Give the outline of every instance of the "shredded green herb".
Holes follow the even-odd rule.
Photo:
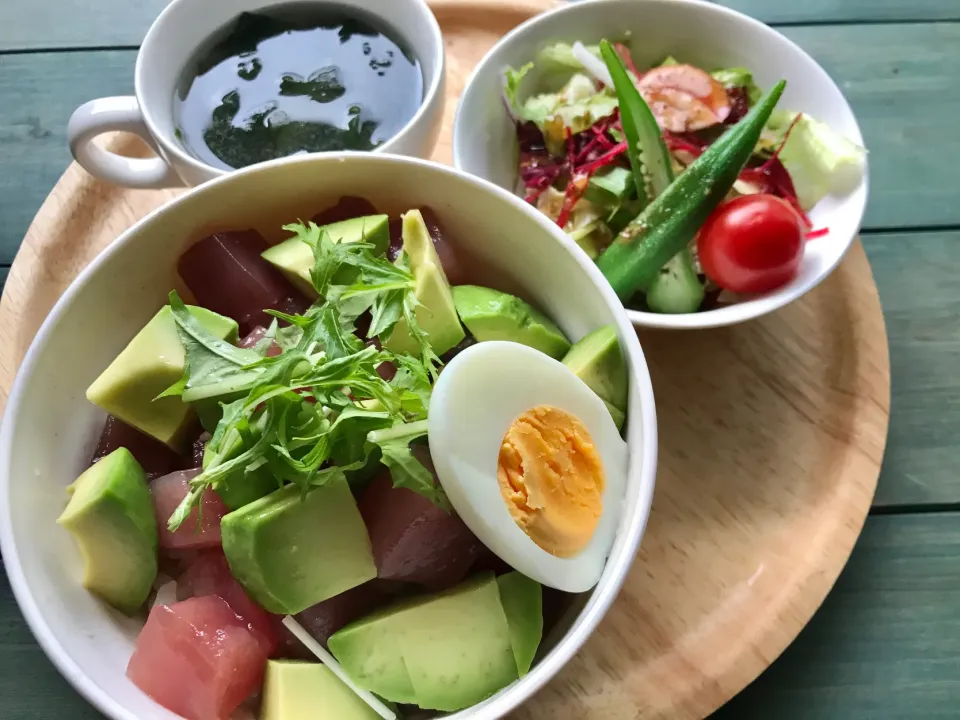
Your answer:
[[[395,486],[409,488],[448,510],[448,500],[430,472],[413,454],[409,443],[426,435],[426,420],[432,386],[441,363],[416,319],[417,300],[407,258],[402,253],[395,263],[374,255],[369,243],[336,243],[318,225],[298,223],[284,227],[311,247],[315,258],[310,279],[320,298],[302,316],[270,311],[276,319],[254,349],[240,349],[213,336],[191,315],[175,291],[170,294],[170,304],[185,353],[185,374],[161,396],[179,395],[187,402],[203,398],[219,398],[224,413],[208,444],[208,466],[191,481],[191,490],[167,522],[172,531],[180,527],[208,489],[217,489],[226,479],[267,466],[280,483],[294,483],[304,492],[366,466],[375,457],[390,470]],[[402,317],[419,346],[419,356],[397,354],[381,348],[380,343],[364,343],[356,334],[356,320],[369,309],[372,318],[367,338],[385,340]],[[389,383],[376,372],[380,363],[392,363],[398,371]],[[281,353],[270,358],[266,353],[275,343]]]

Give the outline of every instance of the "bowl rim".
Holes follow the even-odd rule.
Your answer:
[[[601,11],[594,6],[604,5],[610,7],[609,13],[619,6],[688,6],[696,11],[730,19],[763,33],[795,51],[807,61],[811,73],[817,76],[817,86],[834,90],[840,99],[840,107],[852,120],[852,141],[864,145],[862,130],[849,102],[835,81],[814,58],[796,43],[774,28],[751,16],[708,0],[580,0],[565,3],[529,18],[502,37],[479,61],[467,79],[454,118],[452,150],[454,167],[463,170],[462,147],[470,141],[464,129],[466,123],[463,99],[472,93],[481,74],[488,73],[504,47],[523,41],[523,37],[539,24],[552,21],[558,16]],[[824,265],[817,275],[786,290],[782,288],[726,307],[688,314],[660,314],[623,307],[634,327],[673,330],[692,330],[725,327],[761,317],[777,310],[798,299],[821,284],[838,266],[859,236],[869,196],[869,158],[865,158],[862,181],[850,194],[863,190],[861,200],[855,208],[857,230],[843,240],[843,247],[833,262]],[[837,241],[836,235],[829,235],[821,241]]]
[[[0,425],[0,551],[15,599],[34,637],[61,675],[95,708],[114,720],[139,720],[119,704],[109,692],[90,679],[66,651],[51,630],[25,578],[12,528],[9,495],[11,483],[10,461],[13,454],[14,420],[24,400],[26,382],[47,342],[56,331],[65,310],[105,262],[126,245],[136,242],[143,228],[175,212],[193,196],[253,174],[277,172],[277,168],[301,164],[334,164],[359,161],[413,166],[464,180],[478,192],[491,194],[527,214],[570,253],[604,297],[624,344],[632,388],[627,419],[640,424],[640,446],[630,448],[631,458],[639,452],[638,491],[633,517],[620,519],[621,525],[599,582],[590,592],[585,606],[561,640],[526,676],[479,704],[448,717],[455,718],[499,718],[528,700],[572,659],[609,610],[631,568],[650,515],[656,478],[658,441],[655,401],[649,369],[638,339],[609,284],[583,250],[550,221],[519,198],[492,183],[449,166],[422,159],[384,153],[343,152],[282,158],[253,166],[214,179],[196,187],[146,215],[121,234],[80,271],[47,315],[25,354],[11,388]]]

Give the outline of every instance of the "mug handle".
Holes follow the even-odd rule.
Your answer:
[[[102,148],[93,143],[94,138],[107,132],[122,131],[138,135],[153,148],[154,142],[143,119],[137,99],[133,95],[101,98],[87,102],[75,110],[68,123],[68,136],[71,153],[77,162],[90,174],[102,180],[125,187],[140,189],[158,189],[184,186],[184,183],[171,166],[160,157],[146,159],[128,158]]]

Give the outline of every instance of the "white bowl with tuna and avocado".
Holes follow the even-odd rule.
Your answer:
[[[0,547],[18,603],[42,647],[68,680],[111,719],[361,720],[398,717],[498,718],[527,700],[573,656],[611,605],[638,548],[651,504],[656,466],[656,419],[649,375],[638,340],[607,282],[565,234],[521,200],[489,183],[428,162],[385,155],[335,154],[283,160],[244,170],[195,189],[133,226],[84,270],[55,306],[30,347],[12,390],[0,433]]]
[[[774,29],[733,10],[702,0],[590,0],[566,4],[530,19],[503,37],[483,58],[466,84],[454,123],[454,165],[516,193],[553,220],[591,256],[622,301],[635,326],[692,329],[731,325],[765,315],[801,297],[833,272],[855,240],[867,203],[867,155],[855,116],[836,84],[808,54]]]

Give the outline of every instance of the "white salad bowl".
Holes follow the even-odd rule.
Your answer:
[[[381,154],[333,154],[283,159],[246,169],[201,186],[156,211],[125,232],[78,276],[49,314],[28,351],[11,392],[0,431],[0,548],[15,596],[36,638],[60,671],[85,698],[113,720],[172,720],[175,716],[154,703],[124,676],[142,621],[118,615],[81,587],[81,559],[68,533],[54,523],[68,500],[64,489],[83,471],[103,422],[103,414],[85,399],[86,388],[155,312],[175,284],[175,262],[184,248],[212,231],[254,227],[271,240],[281,234],[281,225],[331,205],[342,195],[362,195],[392,214],[423,204],[435,208],[450,236],[493,270],[504,275],[550,315],[573,340],[605,324],[615,324],[628,363],[629,391],[626,438],[630,450],[626,490],[614,546],[596,588],[580,597],[552,637],[545,638],[537,664],[526,677],[454,718],[499,718],[533,695],[576,653],[610,607],[632,563],[648,517],[655,480],[657,443],[654,400],[648,370],[638,340],[609,285],[581,250],[544,217],[516,197],[490,183],[426,161]]]
[[[669,55],[703,68],[744,67],[752,71],[759,87],[768,89],[781,79],[787,79],[787,88],[777,108],[807,113],[857,144],[863,144],[861,132],[850,106],[833,80],[807,53],[777,31],[739,12],[703,0],[580,0],[532,18],[506,35],[488,52],[469,78],[456,114],[453,148],[455,166],[512,191],[517,186],[517,148],[515,128],[502,99],[502,73],[507,66],[518,68],[535,59],[538,51],[555,42],[594,44],[603,38],[620,39],[629,30],[633,55],[639,66],[655,64]],[[857,237],[867,201],[867,171],[858,185],[843,195],[825,197],[808,213],[815,228],[829,228],[828,235],[809,241],[799,274],[784,287],[717,309],[690,314],[670,315],[627,309],[627,314],[635,326],[671,329],[694,329],[732,325],[765,315],[799,298],[822,282],[838,265]]]

